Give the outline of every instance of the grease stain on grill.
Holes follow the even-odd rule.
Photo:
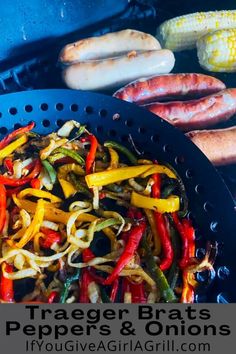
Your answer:
[[[17,109],[15,107],[11,107],[9,110],[9,113],[12,115],[16,115],[17,113]]]

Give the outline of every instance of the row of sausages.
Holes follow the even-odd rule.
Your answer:
[[[236,89],[227,89],[223,82],[211,76],[199,74],[169,74],[175,63],[174,53],[167,49],[162,49],[157,39],[149,34],[128,29],[119,32],[106,34],[102,36],[83,39],[65,46],[60,53],[59,60],[64,66],[63,77],[67,86],[73,89],[88,90],[113,90],[118,87],[124,86],[114,93],[114,97],[140,105],[187,133],[187,135],[208,157],[215,165],[227,164],[236,162],[236,128],[222,129],[207,131],[201,130],[230,119],[236,112]]]
[[[215,165],[231,164],[236,162],[236,127],[226,129],[200,130],[228,120],[236,113],[236,88],[227,89],[224,83],[216,78],[207,75],[191,73],[192,74],[172,74],[157,76],[145,79],[138,80],[127,85],[114,93],[114,97],[138,104],[147,109],[166,121],[186,132],[186,134],[205,154]]]

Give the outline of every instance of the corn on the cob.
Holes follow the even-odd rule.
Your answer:
[[[236,72],[236,29],[231,29],[227,30],[221,30],[210,33],[204,36],[197,41],[197,49],[199,62],[202,67],[207,70],[217,72]]]
[[[161,24],[157,31],[157,37],[160,41],[164,48],[167,48],[173,51],[178,51],[190,49],[194,48],[198,39],[207,33],[222,29],[236,28],[236,10],[231,10],[227,11],[218,11],[202,12],[185,15],[168,20]]]

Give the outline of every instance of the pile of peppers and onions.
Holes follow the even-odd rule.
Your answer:
[[[173,169],[167,165],[145,159],[137,155],[132,146],[128,148],[114,141],[105,141],[103,145],[98,138],[77,122],[68,120],[58,131],[45,136],[35,133],[33,122],[12,132],[0,141],[0,301],[8,303],[90,303],[118,302],[131,303],[180,302],[193,303],[197,285],[195,274],[204,270],[214,272],[213,264],[217,253],[217,245],[208,245],[205,256],[201,259],[195,258],[195,234],[191,221],[186,217],[188,209],[186,192],[181,179]]]

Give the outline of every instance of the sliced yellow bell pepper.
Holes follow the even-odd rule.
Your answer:
[[[119,161],[119,157],[118,153],[113,149],[114,148],[108,147],[108,149],[110,156],[110,165],[108,169],[116,169],[118,167]]]
[[[67,224],[69,218],[73,212],[66,212],[60,209],[56,208],[53,204],[46,202],[44,202],[44,206],[45,210],[44,217],[45,219],[53,222]],[[37,204],[31,201],[23,199],[18,199],[14,194],[13,196],[13,200],[14,202],[19,208],[24,209],[30,213],[33,214],[37,211],[36,210]],[[116,242],[116,236],[114,232],[113,232],[111,228],[107,227],[102,230],[106,236],[110,239],[112,248],[113,248]],[[78,216],[77,221],[86,222],[91,222],[97,219],[97,217],[93,215],[87,213],[83,213]]]
[[[163,199],[153,198],[141,195],[135,192],[132,192],[131,197],[131,205],[141,208],[150,209],[156,211],[160,213],[173,212],[178,211],[180,207],[180,201],[178,196],[173,195],[166,199]]]
[[[66,179],[67,177],[68,173],[73,172],[78,175],[82,175],[81,176],[85,175],[85,172],[82,167],[74,163],[70,163],[72,164],[67,164],[60,167],[59,166],[58,173],[58,179]]]
[[[175,174],[168,168],[166,166],[158,165],[142,165],[138,166],[124,167],[91,174],[84,177],[89,188],[102,186],[137,177],[145,177],[149,175],[157,173],[161,174],[165,174],[171,178],[176,178]]]
[[[11,154],[13,152],[18,148],[23,145],[28,141],[28,138],[26,134],[23,134],[21,137],[11,143],[1,150],[0,151],[0,161]]]
[[[39,199],[37,203],[37,204],[34,217],[30,225],[27,229],[23,236],[20,240],[15,246],[19,248],[23,248],[34,236],[34,235],[38,233],[42,224],[44,217],[45,210],[44,205],[44,201],[41,199]]]
[[[62,178],[58,178],[58,180],[60,184],[64,194],[65,198],[68,198],[73,195],[77,192],[77,189],[69,182]]]
[[[37,189],[31,188],[27,188],[23,190],[17,195],[18,197],[18,198],[22,199],[27,196],[29,195],[32,196],[44,199],[48,199],[53,203],[58,203],[62,202],[62,199],[54,195],[49,192]]]

